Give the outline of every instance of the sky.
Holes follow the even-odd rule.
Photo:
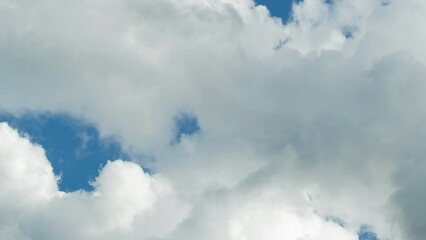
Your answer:
[[[89,182],[94,180],[98,173],[99,168],[107,163],[108,160],[117,159],[126,159],[125,153],[123,152],[119,143],[114,138],[101,138],[96,128],[88,123],[77,119],[73,119],[70,115],[44,113],[35,115],[30,113],[19,116],[8,115],[4,113],[0,115],[0,122],[7,122],[12,127],[19,130],[20,134],[25,134],[29,136],[32,142],[39,144],[45,149],[47,157],[52,165],[55,175],[61,176],[58,186],[63,191],[69,192],[81,189],[88,191],[94,190]]]
[[[267,7],[269,11],[271,16],[275,17],[280,18],[283,23],[285,23],[289,21],[291,17],[293,3],[297,3],[301,1],[299,0],[260,0],[256,1],[256,4],[261,5],[263,5]]]
[[[0,1],[0,239],[20,240],[57,239],[127,239],[166,240],[170,239],[273,240],[425,240],[426,192],[422,184],[426,179],[423,141],[426,137],[424,99],[426,95],[426,32],[416,27],[426,23],[426,2],[418,0],[359,0],[254,1],[250,0],[157,0],[86,1],[61,2],[48,0],[36,2]]]
[[[99,170],[103,166],[110,160],[119,159],[128,161],[129,157],[122,148],[118,140],[113,137],[101,137],[98,131],[94,125],[89,123],[65,114],[56,114],[46,113],[35,114],[27,113],[17,116],[6,113],[0,114],[0,122],[7,122],[9,126],[18,130],[21,134],[27,135],[33,142],[42,145],[53,168],[54,174],[61,177],[58,183],[59,189],[66,192],[70,192],[79,190],[92,191],[94,187],[89,183],[95,180]],[[199,130],[197,119],[188,115],[183,115],[176,118],[176,136],[172,143],[178,143],[183,136],[194,134]],[[144,170],[150,173],[150,169],[146,167]]]

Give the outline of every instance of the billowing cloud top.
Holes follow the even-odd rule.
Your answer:
[[[0,124],[0,239],[122,239],[321,240],[325,239],[356,240],[361,227],[369,226],[382,240],[426,240],[426,192],[422,184],[426,179],[425,165],[426,113],[426,31],[422,29],[426,22],[426,2],[419,0],[333,0],[305,0],[293,5],[292,19],[283,25],[281,20],[270,16],[267,8],[249,0],[102,0],[51,1],[0,0],[0,110],[18,114],[27,111],[64,113],[93,122],[104,136],[117,136],[134,162],[111,161],[101,169],[93,184],[95,191],[61,192],[43,149],[5,123]],[[176,117],[187,115],[196,119],[199,128],[194,134],[183,134],[176,139]],[[150,165],[154,172],[146,174],[139,164]],[[139,159],[141,155],[149,156],[153,160]]]

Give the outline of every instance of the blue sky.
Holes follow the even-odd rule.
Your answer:
[[[200,129],[197,118],[189,114],[181,114],[175,118],[175,124],[176,132],[175,137],[172,142],[180,142],[181,139],[183,135],[191,135],[196,133],[201,130]]]
[[[359,231],[359,240],[378,240],[377,235],[373,232],[371,230],[369,226],[362,226],[360,230]]]
[[[28,113],[18,117],[5,113],[0,114],[0,122],[5,121],[24,134],[28,134],[33,142],[39,144],[45,149],[47,157],[50,160],[56,175],[61,175],[61,180],[59,184],[60,189],[64,191],[73,191],[81,189],[88,190],[92,190],[92,186],[88,183],[98,175],[99,168],[109,160],[122,159],[126,160],[127,156],[122,150],[120,145],[114,138],[101,138],[98,131],[93,125],[78,119],[73,118],[68,115],[62,114],[51,114],[47,113],[39,114],[34,114]]]
[[[40,113],[36,114],[28,113],[19,116],[15,116],[7,113],[0,113],[0,122],[7,122],[14,128],[18,129],[21,133],[29,136],[33,142],[39,144],[45,149],[47,158],[51,161],[55,174],[61,176],[61,180],[59,184],[60,190],[69,192],[83,189],[89,191],[94,188],[88,183],[93,180],[97,176],[100,168],[106,164],[108,160],[115,160],[117,159],[128,160],[129,156],[125,153],[117,140],[111,137],[107,138],[102,138],[94,125],[79,119],[77,119],[65,114]],[[200,130],[197,119],[189,114],[183,114],[175,117],[176,131],[174,139],[172,139],[172,144],[180,142],[181,136],[194,134]]]
[[[259,4],[267,6],[272,16],[279,17],[280,17],[285,24],[291,15],[291,8],[294,1],[292,0],[257,0],[256,2]],[[296,0],[297,3],[301,0]]]

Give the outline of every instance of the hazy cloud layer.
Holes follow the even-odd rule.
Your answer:
[[[381,239],[426,239],[424,203],[426,196],[422,183],[426,176],[423,143],[426,139],[425,119],[426,83],[426,32],[419,27],[426,24],[426,2],[418,0],[361,1],[339,0],[332,1],[306,0],[293,6],[293,18],[286,26],[278,19],[270,17],[267,9],[248,0],[189,0],[57,1],[43,0],[35,2],[0,0],[0,109],[18,114],[24,111],[43,111],[62,112],[94,122],[104,136],[115,135],[134,157],[134,161],[154,168],[155,175],[148,175],[135,163],[112,161],[101,170],[93,192],[62,193],[58,191],[55,177],[41,147],[32,144],[5,124],[1,124],[0,145],[0,222],[0,234],[6,239],[236,239],[286,239],[291,240],[356,239],[359,226],[370,225]],[[196,134],[181,137],[179,143],[172,143],[177,131],[174,120],[181,114],[189,114],[197,118],[200,129]]]

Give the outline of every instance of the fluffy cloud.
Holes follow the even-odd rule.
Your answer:
[[[13,229],[13,224],[19,216],[29,210],[35,209],[38,205],[48,201],[56,195],[57,191],[56,179],[52,171],[52,167],[44,155],[44,151],[41,147],[32,145],[28,139],[19,137],[18,133],[9,128],[6,123],[0,123],[0,180],[2,184],[0,191],[0,226],[1,235],[5,234]]]
[[[292,20],[286,25],[250,0],[221,0],[93,1],[79,0],[71,2],[42,0],[36,3],[25,1],[0,1],[0,99],[2,110],[18,114],[23,111],[42,111],[63,112],[94,122],[104,135],[116,135],[138,163],[149,164],[160,177],[146,175],[136,164],[114,161],[105,166],[95,183],[96,189],[93,193],[79,192],[65,194],[58,191],[51,169],[40,147],[34,146],[3,124],[1,152],[2,183],[0,211],[14,211],[15,220],[2,220],[2,234],[21,234],[19,239],[66,239],[125,238],[218,239],[356,239],[356,231],[363,224],[371,225],[382,239],[425,239],[422,199],[426,196],[420,185],[426,174],[421,170],[424,165],[425,111],[426,50],[424,43],[426,32],[412,27],[426,24],[426,3],[418,0],[391,1],[307,0],[294,5]],[[198,120],[201,132],[183,137],[181,143],[171,144],[175,133],[174,118],[182,113],[193,114]],[[16,158],[22,163],[14,167],[6,162]],[[153,163],[136,157],[141,154],[152,157]],[[341,219],[344,228],[329,219]],[[29,159],[40,159],[33,165]]]
[[[95,188],[93,192],[78,191],[70,193],[60,192],[50,164],[44,155],[44,151],[40,146],[34,145],[25,137],[20,136],[16,130],[12,129],[5,123],[0,123],[0,130],[1,171],[0,178],[2,183],[0,209],[2,213],[0,235],[4,239],[105,239],[123,237],[129,238],[133,236],[142,237],[163,235],[174,228],[186,211],[185,204],[177,205],[170,184],[160,176],[151,176],[145,173],[138,164],[118,160],[110,162],[100,171],[99,175],[92,184]]]
[[[195,206],[190,214],[182,201],[178,202],[169,183],[160,177],[147,175],[138,164],[118,160],[109,162],[100,172],[93,184],[95,188],[93,192],[80,191],[68,193],[58,191],[54,175],[41,147],[31,143],[28,138],[20,136],[17,131],[2,122],[0,139],[2,182],[8,182],[7,188],[2,188],[2,226],[0,236],[9,239],[114,239],[120,238],[133,239],[147,239],[163,237],[167,239],[256,239],[260,238],[277,239],[284,237],[288,239],[357,239],[356,234],[345,229],[338,224],[323,218],[309,209],[298,208],[288,203],[289,199],[282,198],[282,192],[278,189],[263,188],[261,193],[252,190],[238,191],[213,192],[211,196],[206,196]],[[189,214],[190,218],[183,220]],[[176,227],[183,221],[182,226]]]

